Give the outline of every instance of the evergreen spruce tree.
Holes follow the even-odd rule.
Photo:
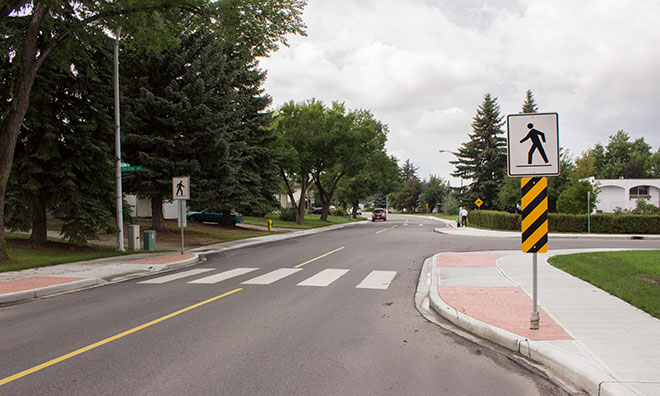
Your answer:
[[[531,89],[528,89],[526,93],[526,98],[524,103],[522,109],[521,113],[537,113],[538,111],[538,107],[535,102],[532,91]]]
[[[496,98],[492,98],[490,94],[485,94],[483,102],[478,108],[472,123],[473,132],[469,136],[470,140],[459,147],[456,160],[449,162],[456,166],[456,171],[452,173],[453,176],[473,180],[465,193],[458,197],[462,205],[472,207],[474,201],[479,197],[484,203],[480,209],[491,209],[496,207],[496,199],[500,184],[506,173],[506,140],[503,136],[502,126],[504,124]]]
[[[109,221],[113,214],[113,200],[114,182],[112,146],[114,142],[112,115],[112,57],[107,49],[112,48],[110,40],[101,35],[80,53],[75,63],[64,67],[49,63],[41,68],[35,80],[34,94],[16,145],[15,157],[8,186],[5,210],[9,217],[7,224],[10,229],[31,231],[31,241],[42,243],[47,242],[47,212],[64,222],[61,231],[64,237],[77,244],[84,244],[87,240],[96,238],[99,231],[110,231]]]
[[[152,227],[157,230],[165,230],[161,203],[171,198],[171,177],[189,175],[191,179],[191,208],[217,207],[225,212],[224,218],[230,225],[230,211],[260,208],[263,212],[274,203],[273,193],[277,188],[275,171],[270,164],[274,155],[272,134],[266,127],[270,119],[264,111],[271,99],[261,89],[265,76],[249,53],[243,52],[222,39],[219,34],[202,30],[184,35],[178,48],[160,52],[144,50],[134,52],[127,56],[129,78],[125,78],[127,118],[125,156],[127,162],[143,166],[144,170],[127,178],[127,190],[152,200]],[[160,70],[157,75],[151,70]]]

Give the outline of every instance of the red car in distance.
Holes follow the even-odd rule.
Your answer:
[[[373,210],[372,215],[372,222],[377,220],[381,220],[386,221],[387,219],[387,215],[385,209],[379,208],[377,208]]]

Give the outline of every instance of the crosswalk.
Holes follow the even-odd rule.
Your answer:
[[[211,268],[198,268],[158,277],[139,282],[137,284],[151,284],[158,285],[179,280],[186,279],[188,284],[209,285],[214,284],[251,273],[259,270],[259,268],[248,267],[244,268],[236,268],[213,274],[207,274],[217,269]],[[354,287],[360,289],[387,290],[397,275],[397,271],[387,271],[373,270]],[[332,284],[348,273],[350,269],[333,269],[329,268],[320,271],[298,283],[297,286],[314,287],[326,287]],[[304,268],[279,268],[244,281],[240,284],[249,285],[269,285],[300,272]],[[201,275],[207,275],[200,278]]]

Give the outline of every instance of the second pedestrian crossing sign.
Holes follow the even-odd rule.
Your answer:
[[[558,129],[558,113],[535,113],[533,114],[516,114],[507,116],[507,129],[508,175],[514,177],[555,176],[560,174]]]

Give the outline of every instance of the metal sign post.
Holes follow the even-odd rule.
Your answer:
[[[533,304],[530,322],[530,329],[539,330],[540,318],[538,307],[538,263],[537,252],[548,252],[548,207],[547,190],[548,182],[546,176],[557,176],[560,172],[558,128],[558,113],[535,113],[533,114],[517,114],[507,116],[507,152],[508,156],[507,169],[509,176],[516,177],[521,177],[521,198],[522,220],[521,228],[522,252],[532,253],[532,262],[533,266],[532,281]]]
[[[189,177],[172,177],[173,200],[179,200],[178,209],[178,224],[181,230],[181,249],[180,253],[184,254],[185,247],[184,240],[184,229],[187,225],[186,216],[186,200],[190,199],[190,184]]]

